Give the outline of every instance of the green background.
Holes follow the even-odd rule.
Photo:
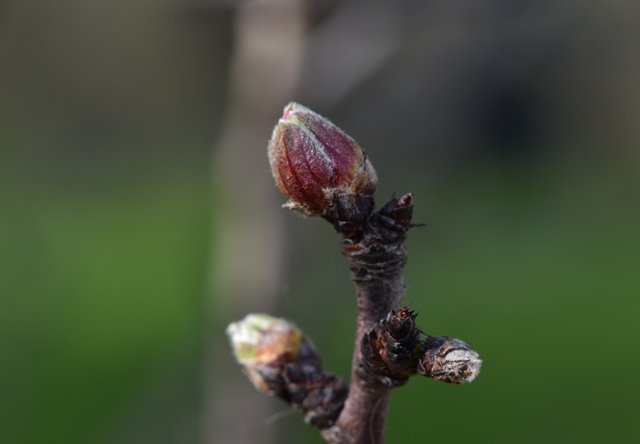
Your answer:
[[[186,7],[181,1],[115,2],[108,7],[62,2],[8,2],[0,8],[0,443],[200,443],[201,418],[208,394],[202,377],[211,336],[224,344],[224,328],[231,319],[211,308],[222,295],[210,294],[212,269],[221,261],[213,239],[225,231],[221,215],[234,194],[215,180],[212,153],[229,105],[235,7],[204,2],[208,6]],[[413,191],[416,199],[415,221],[426,225],[411,232],[408,240],[407,303],[419,312],[419,325],[431,334],[446,334],[470,341],[485,361],[481,375],[472,385],[452,386],[416,377],[393,394],[388,428],[388,443],[452,442],[522,443],[631,442],[638,432],[638,319],[640,319],[640,104],[636,78],[640,74],[632,1],[610,7],[591,0],[583,10],[571,10],[571,1],[516,12],[516,19],[538,16],[567,19],[563,35],[549,33],[546,27],[529,29],[531,37],[551,38],[550,50],[525,76],[527,97],[533,97],[534,122],[540,127],[531,137],[525,124],[492,127],[520,109],[508,106],[505,113],[484,122],[481,117],[494,102],[463,89],[477,81],[481,92],[504,67],[488,60],[483,84],[460,60],[475,60],[473,53],[456,52],[450,68],[461,76],[441,91],[428,93],[419,86],[430,80],[412,76],[421,62],[400,55],[335,106],[321,109],[365,145],[380,176],[379,204],[394,192]],[[339,253],[339,240],[324,221],[283,214],[289,256],[282,296],[274,314],[292,319],[314,340],[329,370],[348,376],[355,314],[346,261]],[[319,434],[275,401],[276,415],[247,427],[276,428],[280,442],[320,443]],[[420,101],[447,115],[436,124],[448,129],[432,139],[421,124],[433,116],[413,104],[401,114],[390,104],[407,101],[416,89]],[[420,45],[451,53],[449,27],[428,42],[405,41],[407,51]],[[489,23],[469,13],[470,3],[462,3],[458,31]],[[336,8],[335,1],[309,11],[318,27]],[[255,162],[267,168],[265,145],[255,147]],[[461,34],[455,50],[472,46],[473,35]],[[452,112],[445,97],[465,98]],[[440,63],[439,55],[425,56],[429,63]],[[490,12],[508,7],[492,1]],[[458,114],[458,110],[477,107],[476,113]],[[390,79],[403,72],[405,83]],[[273,124],[282,109],[273,109]]]

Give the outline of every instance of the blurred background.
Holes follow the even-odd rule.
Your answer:
[[[418,1],[198,0],[31,1],[0,0],[0,443],[322,443],[317,431],[302,424],[301,415],[255,391],[232,360],[223,329],[249,312],[265,312],[292,319],[314,339],[328,369],[348,377],[355,315],[353,290],[337,238],[328,224],[284,211],[266,160],[266,141],[285,104],[294,99],[331,118],[366,148],[380,176],[379,204],[396,192],[415,192],[417,221],[427,225],[411,232],[408,242],[407,297],[425,331],[468,339],[484,358],[483,374],[471,385],[459,387],[416,378],[393,394],[387,442],[580,443],[629,442],[637,435],[640,295],[640,120],[639,4],[631,0]]]

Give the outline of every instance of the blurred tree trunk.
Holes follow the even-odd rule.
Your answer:
[[[230,86],[227,115],[213,156],[213,174],[217,200],[214,205],[213,263],[209,312],[216,320],[216,330],[209,332],[205,380],[208,388],[203,420],[202,443],[275,443],[276,429],[265,421],[273,414],[274,401],[259,395],[239,370],[232,357],[223,328],[231,321],[243,316],[248,312],[277,312],[275,308],[282,285],[283,268],[282,211],[267,162],[266,145],[273,126],[285,104],[293,98],[299,75],[305,27],[304,0],[277,0],[268,2],[252,1],[244,3],[238,8],[235,25],[234,53],[230,69]]]

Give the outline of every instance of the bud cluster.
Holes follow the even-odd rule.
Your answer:
[[[391,310],[383,319],[364,335],[361,344],[361,352],[364,357],[361,370],[364,375],[375,376],[367,378],[373,383],[392,387],[404,384],[410,376],[417,373],[447,383],[459,384],[473,381],[479,374],[482,362],[478,354],[464,341],[443,336],[428,336],[421,341],[421,332],[415,321],[417,315],[408,306],[397,310]]]
[[[420,374],[446,383],[460,384],[473,381],[479,374],[482,361],[470,345],[458,339],[425,335],[416,324],[416,313],[408,307],[396,309],[406,291],[402,277],[406,260],[404,242],[410,229],[417,225],[412,223],[413,195],[409,193],[394,197],[374,214],[374,196],[377,184],[376,173],[366,153],[353,139],[327,119],[301,105],[292,102],[288,104],[273,131],[268,147],[268,158],[276,185],[288,200],[284,206],[310,216],[319,216],[332,223],[342,238],[342,250],[350,262],[351,276],[357,288],[358,313],[357,340],[352,363],[352,379],[349,387],[338,377],[324,372],[319,354],[309,339],[293,323],[266,315],[253,314],[230,325],[227,330],[235,356],[254,386],[262,392],[281,399],[304,413],[306,422],[323,429],[323,436],[331,443],[382,442],[389,389],[405,384],[410,376]]]

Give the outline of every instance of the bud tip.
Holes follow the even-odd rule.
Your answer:
[[[297,355],[303,340],[302,332],[290,322],[264,314],[249,314],[243,320],[232,323],[228,326],[226,332],[229,337],[235,356],[239,363],[246,366],[251,366],[267,364],[286,354]]]

